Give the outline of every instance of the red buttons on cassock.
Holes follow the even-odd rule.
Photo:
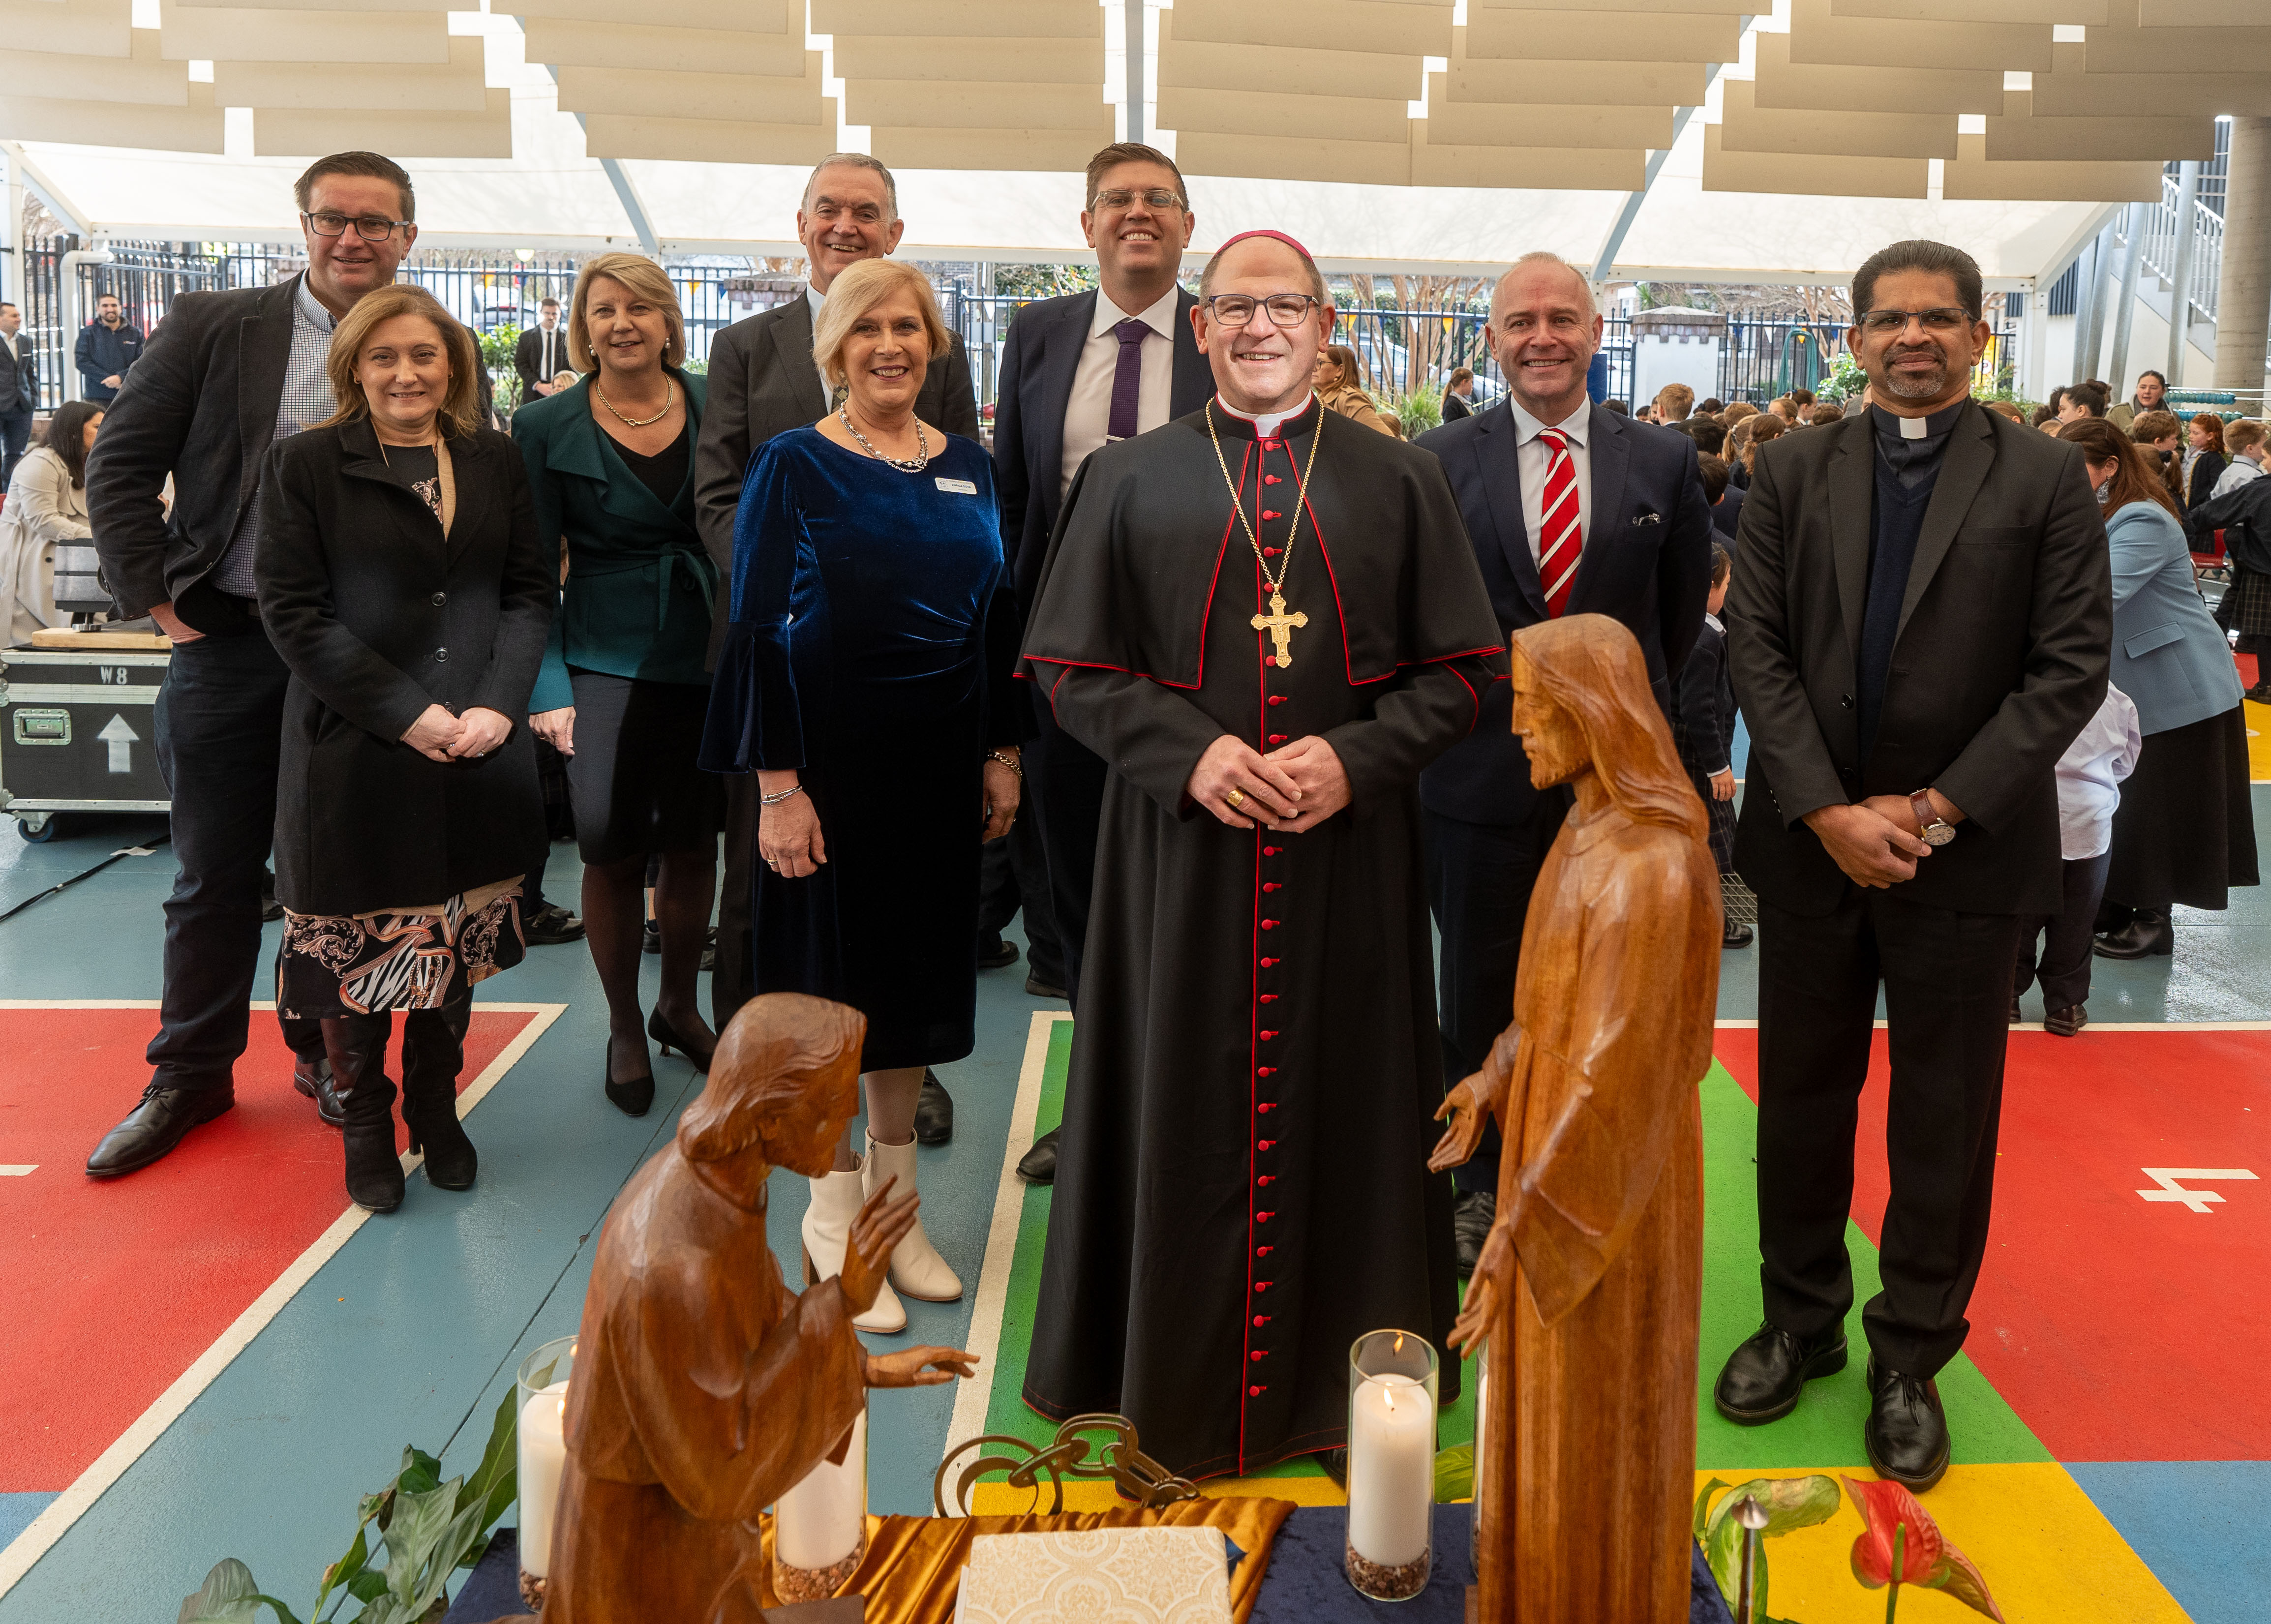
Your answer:
[[[1263,1387],[1257,1385],[1249,1386],[1249,1397],[1257,1397],[1264,1390]]]
[[[1268,741],[1272,744],[1280,744],[1285,742],[1290,736],[1280,734],[1268,734]]]
[[[1269,1140],[1262,1140],[1257,1142],[1257,1148],[1265,1152],[1271,1149],[1276,1141]]]
[[[1279,1035],[1276,1030],[1262,1030],[1257,1036],[1263,1041],[1272,1040],[1276,1036]]]
[[[1281,848],[1266,846],[1262,849],[1262,855],[1267,856],[1277,855]]]
[[[1265,1188],[1270,1182],[1275,1175],[1260,1175],[1257,1180],[1257,1184]]]
[[[1272,547],[1263,548],[1266,556],[1277,556],[1282,549]]]
[[[1257,1328],[1265,1325],[1270,1316],[1256,1315],[1253,1318],[1253,1324]]]
[[[1266,1003],[1277,1001],[1280,995],[1274,994],[1262,994],[1258,1002]]]
[[[1271,1211],[1262,1211],[1256,1215],[1258,1221],[1265,1223],[1270,1220],[1276,1214]]]
[[[1267,1290],[1271,1282],[1268,1281],[1260,1281],[1255,1283],[1253,1289],[1257,1292],[1262,1292]]]
[[[1273,919],[1261,920],[1261,926],[1265,931],[1274,929],[1280,922]]]
[[[1257,1075],[1265,1077],[1274,1075],[1277,1069],[1270,1067],[1259,1067],[1257,1070]]]
[[[1250,1353],[1250,1361],[1258,1363],[1267,1356],[1266,1351],[1257,1350]]]
[[[1281,512],[1274,510],[1264,510],[1261,517],[1265,520],[1273,520],[1283,517]]]
[[[1286,696],[1270,696],[1267,702],[1271,704],[1279,704],[1286,702]]]
[[[1265,968],[1274,967],[1281,961],[1277,958],[1270,957],[1264,957],[1260,960],[1261,965]]]
[[[1257,1256],[1266,1257],[1272,1248],[1266,1247],[1258,1247],[1255,1252]]]
[[[1273,1108],[1273,1102],[1260,1102],[1255,1108],[1260,1112],[1265,1114]]]
[[[1282,482],[1280,476],[1264,474],[1264,484],[1274,484]]]

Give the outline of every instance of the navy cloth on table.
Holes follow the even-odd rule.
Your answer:
[[[1428,1585],[1419,1597],[1401,1604],[1374,1603],[1354,1590],[1344,1576],[1346,1513],[1344,1507],[1299,1507],[1281,1526],[1249,1624],[1356,1624],[1373,1620],[1392,1624],[1462,1624],[1466,1587],[1475,1580],[1470,1560],[1471,1504],[1437,1505],[1433,1511],[1433,1563]],[[520,1613],[515,1530],[501,1529],[455,1598],[443,1624],[482,1624]],[[1731,1624],[1731,1613],[1698,1550],[1693,1557],[1689,1624]]]
[[[1011,678],[1022,623],[1003,558],[991,461],[975,442],[950,435],[920,473],[908,473],[804,427],[768,441],[751,466],[736,522],[731,622],[718,662],[700,765],[712,773],[795,769],[819,820],[828,860],[811,876],[792,879],[756,866],[751,928],[754,992],[799,991],[847,1003],[868,1017],[862,1070],[934,1064],[964,1058],[973,1049],[983,762],[988,749],[1020,742],[1032,729],[1030,708]]]

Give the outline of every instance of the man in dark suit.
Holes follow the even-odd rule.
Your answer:
[[[1988,340],[1979,268],[1960,250],[1917,240],[1880,250],[1855,273],[1850,347],[1869,373],[1872,405],[1862,413],[1762,448],[1743,517],[1740,562],[1725,616],[1734,688],[1752,737],[1736,863],[1760,898],[1758,1190],[1765,1325],[1730,1355],[1716,1384],[1717,1407],[1738,1423],[1768,1422],[1794,1408],[1807,1380],[1843,1367],[1853,1287],[1846,1248],[1858,1102],[1869,1062],[1879,982],[1883,983],[1890,1060],[1889,1199],[1881,1232],[1881,1291],[1864,1307],[1872,1406],[1863,1439],[1873,1468],[1918,1492],[1936,1484],[1948,1462],[1948,1432],[1933,1378],[1962,1347],[1990,1221],[2010,981],[2022,917],[2059,911],[2062,857],[2054,763],[2098,707],[2106,687],[2111,628],[2108,547],[2079,449],[1985,412],[1968,398],[1972,365]]]
[[[4,491],[14,467],[26,453],[37,399],[36,356],[31,343],[21,336],[22,312],[14,303],[0,302],[0,491]]]
[[[175,644],[155,715],[157,755],[171,795],[172,844],[180,867],[167,911],[160,1033],[147,1052],[155,1073],[137,1107],[100,1143],[86,1167],[93,1177],[126,1173],[166,1156],[190,1129],[233,1106],[233,1065],[245,1046],[260,947],[262,879],[275,819],[281,720],[288,673],[257,615],[252,564],[261,460],[272,442],[327,419],[335,406],[324,369],[333,325],[366,293],[388,284],[416,237],[411,180],[395,163],[374,153],[344,153],[316,160],[294,183],[309,269],[276,287],[181,294],[108,413],[86,469],[89,515],[104,570],[124,615],[152,615]],[[316,1021],[283,1023],[295,1055],[294,1084],[335,1126],[343,1119]],[[168,475],[175,494],[169,518],[162,501]]]
[[[1504,634],[1566,613],[1606,614],[1625,624],[1640,642],[1657,701],[1670,713],[1672,680],[1701,630],[1710,571],[1711,525],[1692,439],[1593,406],[1585,383],[1604,326],[1584,275],[1551,253],[1523,256],[1498,283],[1488,333],[1510,393],[1499,406],[1423,435],[1416,443],[1436,453],[1449,479]],[[1511,692],[1501,680],[1486,692],[1473,733],[1439,758],[1419,779],[1432,901],[1441,935],[1441,1024],[1447,1085],[1481,1069],[1511,1010],[1522,935],[1533,884],[1571,802],[1567,789],[1533,789],[1526,754],[1510,728]],[[1458,1174],[1457,1233],[1462,1273],[1469,1272],[1493,1218],[1500,1145],[1493,1131]]]
[[[565,331],[560,326],[560,302],[548,295],[540,302],[540,325],[522,332],[516,341],[514,364],[522,384],[522,402],[525,405],[552,393],[553,379],[562,371],[570,369]]]
[[[83,398],[93,403],[107,406],[115,399],[128,372],[142,354],[144,335],[123,317],[120,299],[108,293],[98,297],[96,319],[84,327],[76,343],[75,361],[81,375]]]
[[[994,455],[1005,551],[1013,562],[1021,607],[1030,615],[1045,557],[1072,478],[1090,452],[1200,410],[1214,393],[1211,371],[1198,348],[1193,320],[1197,300],[1177,285],[1181,257],[1195,226],[1187,185],[1172,159],[1147,145],[1120,142],[1098,151],[1087,166],[1083,230],[1099,263],[1099,290],[1034,302],[1018,309],[1005,341],[996,406]],[[1057,726],[1047,694],[1034,694],[1039,732],[1023,752],[1033,827],[1045,851],[1049,900],[1064,969],[1063,987],[1076,1009],[1106,770],[1103,760]],[[1034,1182],[1054,1181],[1058,1135],[1052,1131],[1021,1161],[1019,1171]]]
[[[833,403],[811,354],[815,317],[835,278],[855,263],[891,254],[904,233],[890,170],[866,153],[838,153],[824,159],[811,174],[797,218],[798,235],[807,253],[808,284],[802,295],[726,327],[711,342],[706,406],[696,458],[697,523],[706,548],[725,579],[732,578],[734,524],[744,478],[754,453],[775,435],[821,421]],[[711,991],[713,1024],[719,1032],[753,994],[748,936],[759,807],[756,775],[729,776],[723,880]],[[920,420],[975,440],[979,431],[968,359],[957,335],[947,354],[932,360],[914,409]],[[917,1131],[935,1136],[944,1093],[927,1078]],[[709,653],[713,665],[731,605],[720,593]]]

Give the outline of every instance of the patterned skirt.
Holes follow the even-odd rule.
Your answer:
[[[2230,583],[2215,612],[2218,623],[2227,631],[2249,638],[2271,639],[2271,577],[2234,564]]]
[[[467,890],[436,907],[377,911],[350,916],[303,915],[288,911],[279,957],[277,1001],[280,1015],[315,1020],[390,1010],[437,1009],[467,996],[473,985],[520,963],[525,950],[517,905],[523,876]]]

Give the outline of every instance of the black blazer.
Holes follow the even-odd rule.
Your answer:
[[[1589,421],[1590,525],[1566,612],[1605,614],[1624,623],[1640,643],[1659,706],[1671,712],[1672,679],[1697,640],[1709,593],[1712,521],[1701,483],[1694,443],[1684,435],[1629,420],[1595,405]],[[1437,454],[1450,481],[1500,623],[1500,637],[1546,619],[1546,604],[1524,521],[1511,405],[1503,401],[1488,410],[1421,435],[1415,443]],[[1505,826],[1527,820],[1536,805],[1526,755],[1510,726],[1511,691],[1501,680],[1486,691],[1473,733],[1440,756],[1420,777],[1421,801],[1428,809],[1469,823]]]
[[[1029,302],[1016,310],[1005,341],[997,391],[994,447],[1004,555],[1011,565],[1021,608],[1029,617],[1061,503],[1064,419],[1079,361],[1093,321],[1098,293],[1091,291]],[[1200,410],[1215,392],[1211,369],[1198,347],[1190,320],[1196,296],[1179,289],[1173,328],[1173,361],[1168,422]]]
[[[709,362],[707,399],[696,456],[696,521],[704,545],[724,582],[733,578],[734,525],[745,478],[756,451],[778,433],[817,422],[830,409],[813,358],[814,327],[808,298],[801,289],[789,301],[727,326],[714,337]],[[949,352],[929,365],[916,403],[917,418],[949,433],[979,439],[980,432],[968,359],[958,334],[950,334]],[[714,667],[730,612],[730,592],[719,592],[706,663]]]
[[[1959,416],[1937,478],[1905,593],[1877,741],[1868,760],[1859,758],[1856,666],[1871,559],[1875,456],[1869,413],[1782,437],[1761,448],[1742,517],[1739,558],[1724,611],[1733,684],[1752,740],[1736,851],[1737,868],[1766,902],[1796,913],[1820,916],[1835,907],[1850,884],[1801,818],[1820,807],[1933,786],[1967,815],[1953,842],[1925,859],[1902,892],[1931,905],[1976,913],[2056,913],[2061,905],[2059,830],[2053,766],[2104,696],[2112,631],[2109,547],[2079,449],[1970,405]]]
[[[11,358],[5,345],[0,342],[0,415],[11,415],[35,411],[37,396],[37,354],[30,334],[20,330],[17,335],[18,356]]]
[[[556,364],[549,374],[541,369],[543,335],[540,326],[525,329],[516,341],[514,368],[521,381],[523,405],[539,399],[532,385],[539,382],[548,383],[559,371],[574,369],[568,358],[567,329],[564,317],[554,332],[553,358]]]
[[[1471,417],[1474,414],[1471,406],[1464,397],[1447,389],[1442,398],[1441,416],[1443,423],[1447,424]]]
[[[428,706],[490,709],[520,724],[536,677],[558,592],[539,541],[523,458],[509,436],[487,428],[450,440],[457,505],[448,539],[427,503],[389,474],[368,420],[289,436],[265,456],[256,565],[261,619],[293,674],[285,704],[274,841],[279,897],[293,912],[335,914],[431,902],[522,872],[541,839],[542,804],[527,727],[517,724],[503,746],[479,763],[437,764],[398,741]]]
[[[290,354],[296,277],[273,287],[178,295],[108,412],[86,473],[90,522],[105,572],[123,616],[137,616],[169,600],[184,620],[200,630],[243,630],[242,615],[215,600],[204,584],[227,551],[242,510],[255,493],[263,456],[270,445]],[[160,498],[168,475],[175,475],[175,506],[168,520]]]

